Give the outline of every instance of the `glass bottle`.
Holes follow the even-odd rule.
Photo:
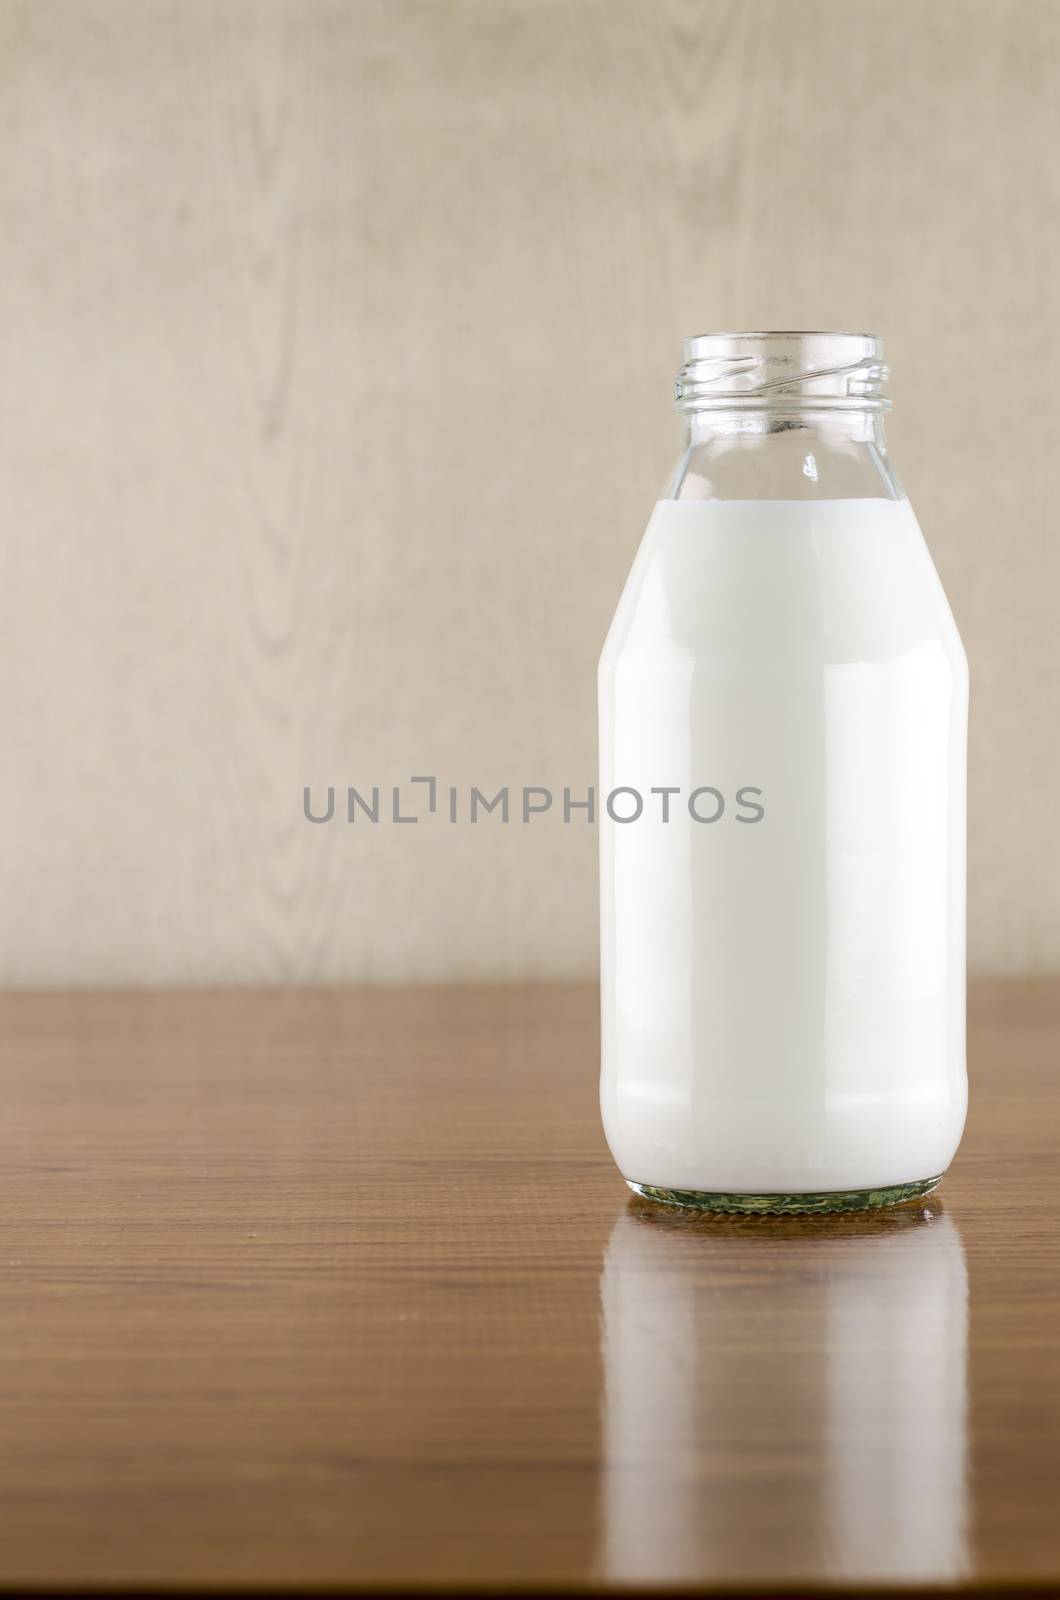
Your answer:
[[[893,1204],[931,1191],[955,1154],[965,1120],[965,809],[967,658],[913,512],[890,467],[885,450],[882,343],[870,334],[734,333],[689,338],[675,396],[685,422],[684,450],[637,553],[601,656],[599,676],[603,1126],[613,1155],[630,1188],[659,1200],[726,1211],[813,1211]]]

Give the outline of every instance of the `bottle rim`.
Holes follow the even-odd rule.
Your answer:
[[[674,401],[677,411],[687,413],[715,410],[802,411],[807,409],[886,412],[891,404],[882,391],[890,372],[883,359],[883,341],[875,334],[808,330],[780,330],[772,331],[736,331],[691,335],[684,341],[684,362],[675,380]]]

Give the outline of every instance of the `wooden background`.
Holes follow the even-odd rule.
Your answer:
[[[422,772],[459,785],[588,784],[594,767],[594,662],[626,568],[678,443],[668,389],[684,332],[742,326],[871,328],[884,334],[894,369],[891,444],[950,594],[973,665],[970,956],[976,970],[1037,971],[1060,965],[1060,854],[1051,838],[1060,790],[1056,469],[1060,316],[1060,5],[1051,0],[292,0],[0,0],[0,735],[0,983],[590,974],[595,966],[595,835],[584,825],[309,826],[301,816],[303,785],[388,783]]]

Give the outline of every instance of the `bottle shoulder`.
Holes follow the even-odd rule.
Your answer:
[[[602,670],[620,655],[682,651],[705,657],[839,661],[889,659],[922,644],[936,643],[959,671],[965,658],[954,620],[917,520],[907,500],[859,498],[805,501],[660,500],[655,507],[623,591],[601,658]]]

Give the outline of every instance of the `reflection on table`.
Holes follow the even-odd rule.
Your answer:
[[[605,1252],[601,1282],[604,1394],[600,1577],[614,1581],[694,1581],[717,1576],[948,1580],[967,1570],[966,1449],[967,1276],[962,1241],[954,1221],[935,1204],[872,1215],[814,1219],[710,1219],[633,1201],[618,1216]]]

